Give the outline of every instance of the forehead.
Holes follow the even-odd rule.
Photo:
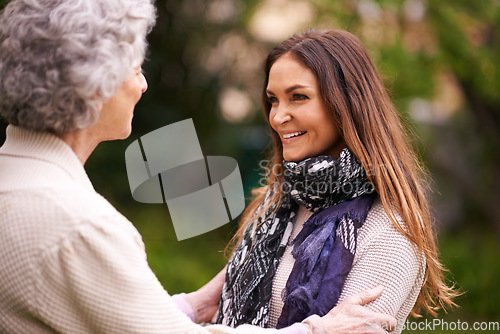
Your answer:
[[[299,84],[299,85],[316,86],[318,81],[314,72],[295,57],[289,54],[285,54],[276,60],[270,69],[269,75],[268,88],[270,89],[275,86],[289,86]]]

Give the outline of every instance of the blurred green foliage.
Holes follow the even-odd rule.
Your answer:
[[[434,181],[432,197],[443,263],[450,270],[446,276],[466,293],[456,300],[461,307],[438,317],[450,321],[500,321],[500,292],[496,285],[500,280],[499,247],[500,227],[500,71],[500,1],[462,0],[448,1],[426,0],[250,0],[157,0],[158,16],[157,24],[149,37],[150,49],[144,68],[150,87],[136,107],[132,136],[125,141],[100,144],[85,166],[96,188],[137,226],[145,241],[150,265],[170,294],[199,288],[225,265],[224,249],[237,225],[235,221],[207,234],[180,242],[176,240],[167,206],[136,203],[131,197],[127,179],[124,158],[125,148],[137,138],[164,125],[193,117],[204,154],[232,156],[239,162],[247,198],[260,179],[258,161],[264,158],[268,143],[266,125],[260,111],[261,65],[267,52],[288,35],[311,28],[339,28],[348,30],[360,37],[379,69],[409,131],[415,147]],[[251,102],[242,118],[231,118],[231,108],[238,111],[245,99],[223,108],[223,93],[236,91]]]

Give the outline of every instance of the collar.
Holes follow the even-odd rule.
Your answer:
[[[60,138],[50,133],[44,132],[37,132],[12,125],[8,125],[6,132],[6,140],[4,144],[0,149],[0,156],[5,156],[16,157],[41,161],[57,166],[61,170],[71,179],[88,189],[94,191],[94,189],[79,159],[70,147]]]

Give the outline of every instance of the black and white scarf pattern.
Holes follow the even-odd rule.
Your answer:
[[[302,205],[314,213],[304,225],[303,229],[294,241],[294,250],[292,254],[296,260],[284,292],[284,308],[278,323],[278,328],[287,326],[312,314],[323,315],[335,305],[347,274],[350,270],[355,250],[357,231],[366,218],[367,213],[374,199],[374,189],[367,177],[362,166],[347,147],[341,153],[339,159],[326,156],[309,158],[299,162],[284,162],[283,197],[280,204],[274,203],[262,214],[263,208],[267,207],[272,194],[279,189],[269,189],[263,202],[257,211],[259,215],[254,224],[248,227],[241,242],[237,246],[227,266],[226,279],[222,292],[217,322],[232,327],[247,323],[263,327],[267,327],[273,278],[280,260],[289,241],[298,205]],[[331,286],[317,284],[323,280]],[[332,262],[337,264],[332,270]],[[342,237],[336,239],[336,233]],[[307,247],[312,243],[315,247]],[[334,277],[333,281],[327,277]]]

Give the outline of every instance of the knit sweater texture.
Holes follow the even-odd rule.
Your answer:
[[[399,334],[405,320],[411,311],[419,294],[425,275],[425,259],[422,252],[416,250],[412,243],[400,232],[394,227],[382,205],[380,199],[377,199],[368,213],[367,219],[359,230],[357,241],[357,246],[352,268],[346,280],[338,302],[340,302],[350,296],[366,289],[380,285],[384,285],[384,291],[380,297],[365,306],[372,310],[392,315],[398,320],[398,327],[393,333]],[[291,254],[293,246],[288,245],[278,267],[273,282],[273,292],[271,300],[269,325],[275,327],[283,307],[282,294],[295,261]],[[301,230],[303,225],[313,213],[301,206],[298,211],[291,236],[288,241],[293,240]],[[403,222],[397,217],[400,224],[405,229]]]

